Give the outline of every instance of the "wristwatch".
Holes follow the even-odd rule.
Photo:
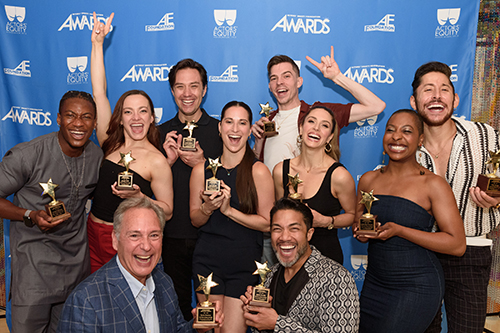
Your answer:
[[[334,228],[334,224],[335,220],[334,221],[334,216],[331,216],[331,222],[327,227],[328,230],[332,230]]]
[[[33,227],[34,225],[34,224],[29,216],[32,211],[32,210],[27,209],[23,217],[24,222],[27,227]]]

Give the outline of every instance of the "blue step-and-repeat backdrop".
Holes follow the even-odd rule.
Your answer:
[[[233,99],[244,101],[253,108],[255,118],[259,117],[259,102],[276,105],[268,88],[266,66],[269,59],[276,54],[287,54],[299,63],[304,82],[299,94],[304,101],[356,102],[351,95],[322,76],[320,72],[304,58],[308,55],[319,61],[321,56],[330,54],[330,45],[335,46],[335,58],[344,74],[368,88],[386,102],[387,108],[381,115],[351,124],[341,131],[341,161],[357,181],[363,173],[378,166],[382,158],[382,137],[388,116],[397,109],[408,108],[413,75],[417,67],[426,62],[436,60],[449,64],[453,72],[452,78],[461,103],[455,113],[470,118],[473,70],[479,1],[459,0],[423,1],[369,0],[263,1],[149,0],[67,1],[1,0],[0,26],[4,28],[0,35],[0,156],[17,143],[30,140],[43,134],[58,130],[56,119],[59,99],[68,90],[83,90],[91,93],[90,74],[91,31],[93,26],[92,12],[96,11],[98,20],[105,22],[111,13],[115,12],[112,30],[105,43],[105,63],[107,72],[109,100],[113,106],[123,92],[132,89],[143,89],[153,98],[159,124],[175,116],[176,107],[170,91],[168,76],[170,68],[181,59],[190,57],[204,64],[209,76],[208,91],[203,104],[208,113],[218,117],[224,104]],[[361,288],[367,263],[365,246],[352,239],[351,229],[340,231],[346,267],[353,275]]]

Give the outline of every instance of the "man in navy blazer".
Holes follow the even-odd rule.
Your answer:
[[[77,286],[66,301],[59,323],[58,332],[117,332],[121,333],[158,332],[198,332],[192,328],[192,321],[185,321],[179,307],[177,297],[170,277],[156,267],[162,251],[162,234],[165,218],[164,211],[146,197],[127,199],[121,203],[114,216],[113,246],[118,254],[108,263]],[[221,316],[217,314],[217,321],[222,322]]]

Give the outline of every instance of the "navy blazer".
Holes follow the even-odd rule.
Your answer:
[[[62,333],[75,332],[104,332],[127,333],[146,333],[145,326],[138,307],[128,284],[118,266],[115,256],[112,260],[77,286],[67,299],[62,312],[57,331]],[[196,332],[192,327],[192,321],[186,322],[180,310],[171,278],[156,267],[152,272],[155,285],[154,298],[158,315],[160,332],[164,333],[171,332]]]

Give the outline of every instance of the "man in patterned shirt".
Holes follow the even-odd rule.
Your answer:
[[[309,242],[314,232],[312,225],[313,216],[311,210],[305,205],[297,201],[287,198],[283,198],[277,201],[271,212],[271,239],[273,248],[277,256],[279,263],[274,266],[265,283],[265,287],[270,289],[272,307],[262,307],[248,304],[252,299],[253,287],[249,286],[245,295],[240,297],[244,305],[244,315],[247,325],[252,326],[253,332],[357,332],[359,321],[359,305],[357,289],[353,278],[345,268],[336,262],[322,255],[314,246],[310,246]]]
[[[500,222],[500,198],[490,196],[476,186],[478,175],[487,173],[487,162],[490,158],[489,151],[496,152],[500,149],[498,132],[488,125],[451,116],[459,103],[459,98],[450,79],[451,70],[445,63],[431,62],[420,66],[417,70],[412,84],[414,93],[410,98],[411,105],[424,119],[424,139],[423,146],[417,154],[417,158],[421,164],[442,177],[450,184],[463,220],[467,241],[467,248],[464,256],[458,257],[449,255],[437,254],[443,268],[445,279],[445,293],[444,298],[449,332],[482,333],[486,315],[487,289],[492,258],[491,253],[491,240],[486,238],[486,234],[493,230]],[[441,332],[441,314],[440,310],[427,332]]]

